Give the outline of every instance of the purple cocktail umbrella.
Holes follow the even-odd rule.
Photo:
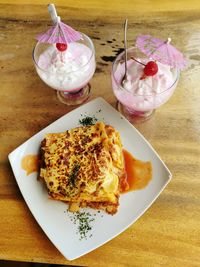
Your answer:
[[[59,43],[63,44],[67,44],[80,40],[82,37],[81,33],[80,33],[69,26],[61,22],[60,18],[57,14],[55,7],[53,4],[49,4],[48,7],[49,12],[54,23],[54,25],[46,32],[42,34],[39,34],[36,38],[39,42],[53,44]]]
[[[138,36],[136,41],[136,45],[140,50],[142,52],[148,56],[148,57],[158,61],[162,63],[178,69],[183,69],[187,64],[186,60],[181,52],[176,49],[175,47],[170,44],[171,40],[169,37],[168,40],[164,41],[157,38],[155,38],[149,35],[140,35],[142,36]]]

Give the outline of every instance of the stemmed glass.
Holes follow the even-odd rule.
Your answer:
[[[93,76],[96,67],[95,56],[95,51],[93,43],[91,39],[85,34],[81,33],[82,35],[82,39],[74,43],[70,43],[66,51],[62,52],[58,51],[55,44],[40,43],[39,41],[33,49],[33,59],[35,66],[37,72],[40,78],[49,86],[57,91],[57,96],[60,101],[65,104],[70,105],[78,105],[82,103],[87,100],[90,94],[91,86],[89,82]]]
[[[156,109],[162,105],[167,102],[172,95],[178,83],[180,74],[179,70],[175,68],[170,69],[172,79],[170,83],[167,87],[160,85],[159,90],[155,91],[154,84],[153,82],[148,84],[149,87],[147,91],[142,90],[141,72],[144,67],[141,65],[145,65],[149,60],[140,50],[135,47],[130,47],[127,52],[127,65],[129,78],[129,82],[138,84],[136,90],[132,90],[130,84],[126,86],[122,85],[122,80],[124,76],[125,64],[125,52],[120,53],[113,63],[112,68],[111,74],[112,84],[113,91],[117,99],[117,108],[131,123],[142,122],[148,119],[152,116]]]

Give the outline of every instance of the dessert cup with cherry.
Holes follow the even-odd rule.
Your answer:
[[[49,86],[57,91],[57,96],[60,101],[65,104],[70,105],[78,105],[82,103],[87,100],[90,94],[91,87],[89,82],[93,76],[96,67],[95,56],[95,51],[93,43],[91,39],[85,34],[81,33],[82,37],[79,41],[73,42],[67,43],[69,44],[59,43],[51,44],[38,42],[35,47],[33,51],[33,59],[35,66],[37,72],[40,78]]]
[[[125,52],[120,53],[113,63],[111,75],[113,91],[117,99],[117,108],[131,123],[142,122],[150,118],[158,107],[167,102],[172,95],[176,87],[179,80],[180,71],[177,69],[153,60],[144,54],[136,47],[130,47],[127,52],[127,70],[126,81],[123,81],[125,69]]]

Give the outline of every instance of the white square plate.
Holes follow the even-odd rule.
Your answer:
[[[156,199],[171,179],[171,174],[161,159],[151,146],[139,132],[118,112],[102,98],[98,98],[65,115],[32,137],[9,154],[9,159],[19,187],[26,202],[30,210],[43,230],[52,242],[63,255],[69,260],[75,259],[91,251],[112,239],[127,228],[139,218]],[[79,121],[84,115],[93,116],[100,120],[115,127],[120,133],[123,145],[135,158],[145,161],[151,161],[153,169],[153,177],[151,181],[145,189],[134,191],[121,195],[120,200],[120,206],[116,215],[112,216],[103,212],[99,213],[89,208],[85,210],[95,216],[95,220],[92,223],[91,236],[86,239],[80,240],[80,236],[77,233],[77,227],[70,218],[71,214],[66,212],[66,204],[61,202],[49,199],[48,195],[45,189],[37,178],[37,172],[33,173],[27,176],[25,172],[21,167],[21,161],[24,156],[28,154],[37,154],[39,150],[40,144],[44,137],[45,133],[57,132],[61,132],[79,125]]]

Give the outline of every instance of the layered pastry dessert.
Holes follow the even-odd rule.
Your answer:
[[[69,203],[69,211],[78,211],[80,207],[88,207],[105,210],[108,214],[116,214],[119,205],[120,187],[120,180],[125,176],[124,160],[122,150],[122,145],[119,133],[111,125],[106,125],[102,122],[97,122],[96,124],[88,126],[77,127],[62,133],[51,133],[47,134],[42,142],[41,147],[42,162],[40,169],[40,177],[44,182],[52,199],[64,201]]]

